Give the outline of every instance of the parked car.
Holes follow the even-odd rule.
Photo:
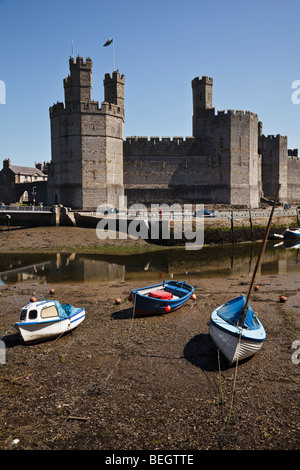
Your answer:
[[[194,216],[197,217],[201,217],[204,213],[204,217],[216,217],[216,214],[214,212],[210,211],[209,210],[204,208],[204,211],[200,210],[196,211],[195,212]]]
[[[290,204],[286,204],[285,206],[284,204],[284,209],[290,209],[291,207],[291,205]]]
[[[105,208],[100,211],[98,211],[99,214],[108,215],[106,214],[113,213],[117,213],[119,212],[117,208]]]

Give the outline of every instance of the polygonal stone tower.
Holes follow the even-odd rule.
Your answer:
[[[124,196],[123,177],[124,105],[124,91],[125,77],[120,75],[118,71],[105,75],[104,84],[105,101],[99,106],[99,102],[91,100],[91,85],[92,61],[88,57],[84,63],[82,57],[77,57],[76,61],[70,57],[70,75],[64,79],[65,103],[58,103],[50,107],[51,137],[52,160],[50,165],[48,177],[48,204],[61,204],[74,209],[89,210],[94,210],[101,204],[110,204],[115,206],[119,205],[119,196]]]

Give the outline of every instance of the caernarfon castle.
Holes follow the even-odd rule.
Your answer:
[[[124,97],[125,77],[117,71],[104,76],[104,101],[100,104],[91,98],[92,60],[78,57],[70,60],[70,74],[64,81],[65,103],[59,102],[50,108],[52,158],[48,171],[48,204],[61,204],[74,209],[94,210],[101,204],[119,205],[119,196],[127,196],[127,204],[140,203],[147,205],[155,203],[199,203],[210,204],[218,203],[258,208],[262,197],[273,198],[279,184],[281,184],[280,203],[300,203],[300,161],[297,150],[287,150],[287,136],[265,136],[262,132],[262,124],[252,111],[216,111],[212,104],[213,79],[205,76],[192,79],[193,106],[192,137],[127,137],[124,141]]]

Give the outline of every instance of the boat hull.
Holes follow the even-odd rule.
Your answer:
[[[210,329],[210,334],[216,346],[223,354],[230,364],[233,364],[234,362],[243,360],[252,356],[260,350],[266,338],[266,334],[263,326],[259,321],[260,327],[255,330],[250,330],[232,325],[229,324],[220,317],[218,315],[218,310],[220,307],[214,311],[211,316]]]
[[[81,309],[81,310],[67,318],[60,318],[52,320],[47,320],[35,322],[20,322],[15,324],[16,327],[23,340],[26,344],[30,344],[55,338],[72,330],[76,328],[85,318],[85,309]]]
[[[134,305],[134,309],[135,315],[160,315],[172,312],[178,309],[184,305],[194,292],[194,287],[183,282],[171,281],[167,282],[145,288],[137,289],[133,289],[131,293]],[[150,292],[154,289],[160,289],[172,293],[173,297],[172,299],[162,299],[149,297]]]
[[[283,235],[285,239],[287,239],[300,240],[300,230],[298,229],[286,229]]]

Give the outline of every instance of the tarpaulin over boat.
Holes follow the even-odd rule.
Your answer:
[[[221,307],[218,311],[218,315],[224,320],[229,323],[233,325],[237,325],[242,326],[240,323],[241,322],[240,318],[242,314],[243,308],[246,302],[246,297],[243,295],[233,299],[229,301]],[[248,302],[248,307],[247,312],[243,326],[252,330],[259,328],[259,323],[249,303]]]
[[[156,291],[152,291],[149,293],[149,297],[161,299],[168,300],[173,298],[173,297],[172,293],[162,290],[154,290]]]
[[[81,310],[83,310],[80,308],[76,308],[69,304],[61,304],[60,302],[56,301],[54,301],[54,303],[57,309],[59,317],[63,318],[67,318]]]

